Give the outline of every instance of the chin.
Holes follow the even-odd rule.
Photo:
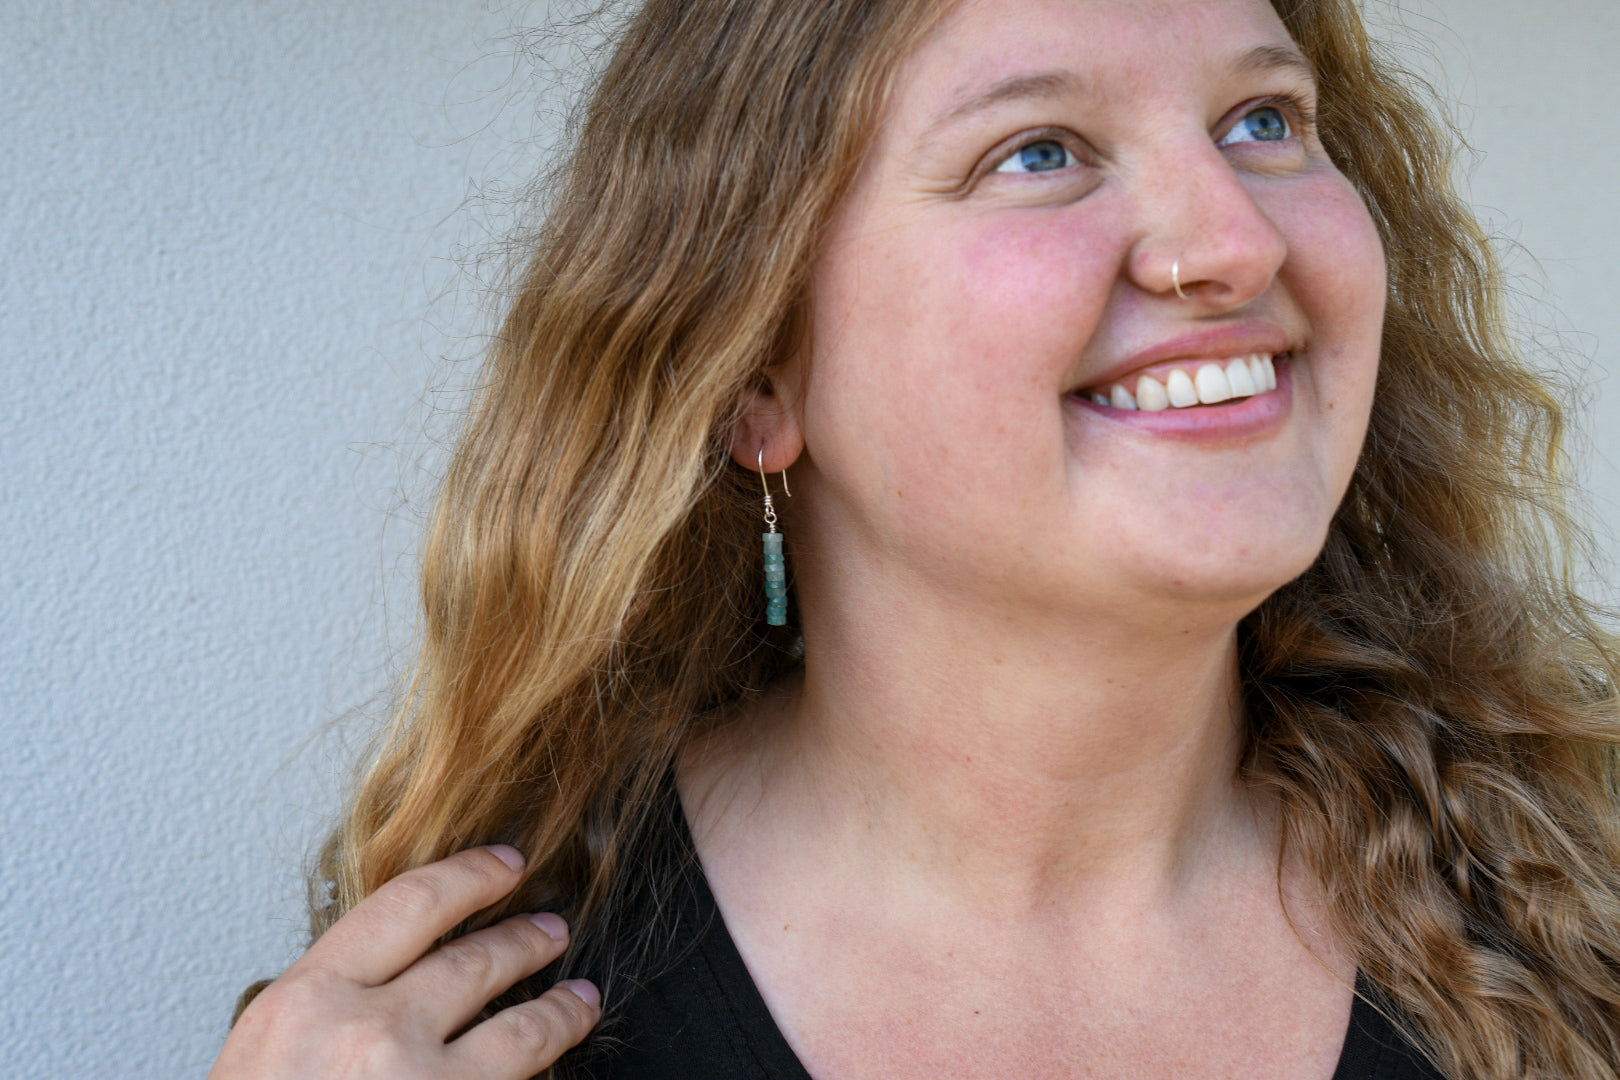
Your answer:
[[[1200,549],[1200,558],[1188,559],[1184,552],[1166,553],[1149,587],[1162,601],[1221,611],[1224,618],[1234,622],[1248,615],[1273,593],[1305,572],[1318,557],[1326,540],[1326,526],[1303,535],[1291,537],[1271,533],[1259,544],[1251,536],[1248,541]]]

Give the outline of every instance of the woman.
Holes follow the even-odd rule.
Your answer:
[[[313,949],[242,1013],[215,1076],[526,1076],[548,1067],[610,1008],[600,1035],[563,1065],[596,1076],[1478,1077],[1615,1078],[1620,1057],[1620,849],[1615,826],[1614,653],[1566,582],[1556,402],[1504,343],[1494,266],[1477,228],[1447,187],[1447,148],[1399,79],[1374,59],[1350,0],[890,0],[652,0],[631,21],[599,89],[459,446],[425,564],[425,643],[413,689],[325,856]],[[785,536],[795,604],[782,611],[762,514]]]

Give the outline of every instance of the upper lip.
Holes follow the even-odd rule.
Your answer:
[[[1102,387],[1118,382],[1131,373],[1156,364],[1184,360],[1222,361],[1259,353],[1274,356],[1295,349],[1290,336],[1281,326],[1267,322],[1247,322],[1210,328],[1152,345],[1100,373],[1077,388]]]

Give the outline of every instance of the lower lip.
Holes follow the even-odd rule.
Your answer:
[[[1173,407],[1158,411],[1123,410],[1097,404],[1081,394],[1068,395],[1068,402],[1101,418],[1149,434],[1201,441],[1224,441],[1262,436],[1279,427],[1291,411],[1292,357],[1275,361],[1278,386],[1275,390],[1252,396],[1235,403],[1179,409]]]

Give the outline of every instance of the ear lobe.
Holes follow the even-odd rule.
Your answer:
[[[760,453],[763,449],[763,468],[767,473],[783,471],[795,462],[804,449],[803,431],[797,411],[784,398],[782,381],[766,373],[754,387],[745,392],[730,444],[730,453],[735,462],[753,471],[760,467]]]

